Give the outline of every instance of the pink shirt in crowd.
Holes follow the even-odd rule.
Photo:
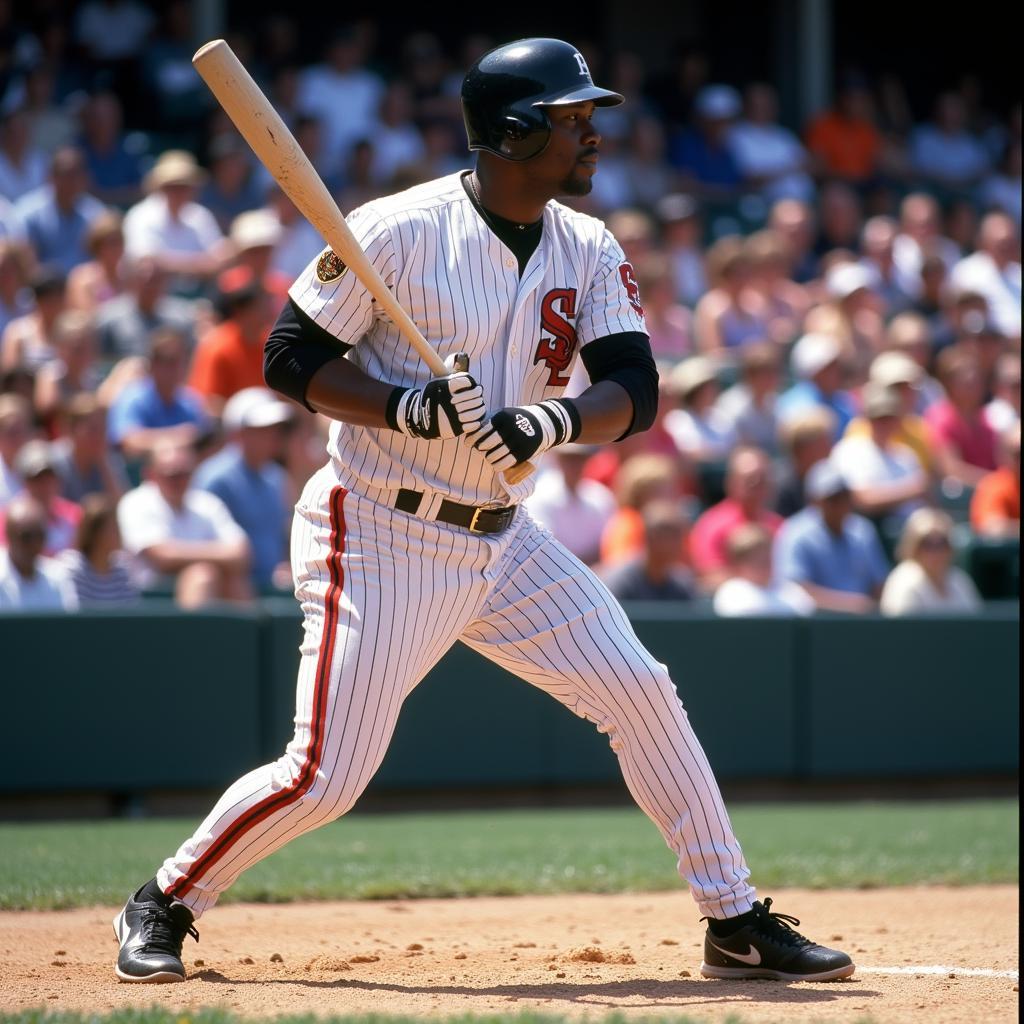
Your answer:
[[[694,525],[689,540],[691,563],[700,575],[722,567],[726,564],[726,543],[731,532],[737,527],[749,521],[738,502],[733,499],[727,498],[703,512]],[[756,521],[774,535],[783,522],[782,517],[766,508]]]
[[[969,421],[947,399],[943,399],[931,405],[925,414],[925,420],[936,442],[953,448],[965,462],[971,465],[990,470],[996,469],[996,435],[980,411]]]

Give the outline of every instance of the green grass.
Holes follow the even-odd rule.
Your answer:
[[[297,840],[246,873],[224,899],[275,902],[348,898],[394,898],[568,892],[656,891],[679,887],[673,859],[656,830],[638,810],[550,810],[350,816]],[[929,882],[959,884],[1017,881],[1018,808],[1015,800],[980,801],[737,806],[731,812],[756,883],[765,894],[777,886],[870,887]],[[121,903],[130,889],[146,880],[197,824],[187,820],[137,820],[94,823],[9,824],[0,826],[0,909],[55,908]]]

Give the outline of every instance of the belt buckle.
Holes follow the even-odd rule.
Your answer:
[[[477,523],[480,516],[486,510],[484,506],[477,506],[475,509],[468,528],[471,533],[482,533],[486,531],[477,529]]]

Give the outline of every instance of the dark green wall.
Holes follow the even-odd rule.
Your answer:
[[[634,605],[629,609],[640,638],[667,667],[719,778],[895,778],[1013,774],[1018,764],[1018,623],[1016,606],[993,606],[983,619],[905,619],[720,620],[661,605]],[[166,606],[130,614],[81,614],[70,618],[26,615],[0,617],[0,659],[4,713],[0,718],[0,792],[95,790],[130,792],[164,788],[220,787],[263,761],[278,757],[291,734],[301,621],[294,602],[281,599],[242,613],[183,614]],[[606,738],[542,693],[457,645],[407,699],[390,752],[373,784],[377,789],[602,783],[620,778]]]

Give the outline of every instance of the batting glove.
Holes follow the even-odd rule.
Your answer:
[[[409,436],[426,439],[448,439],[478,430],[486,417],[487,410],[481,385],[467,372],[456,372],[447,376],[432,379],[421,389],[396,387],[389,400],[386,417],[389,426]],[[447,365],[454,365],[450,358]]]
[[[554,446],[573,441],[578,437],[581,427],[579,413],[574,403],[565,399],[550,399],[534,405],[507,407],[496,412],[489,421],[471,440],[472,446],[483,454],[489,463],[500,472],[529,460]]]

